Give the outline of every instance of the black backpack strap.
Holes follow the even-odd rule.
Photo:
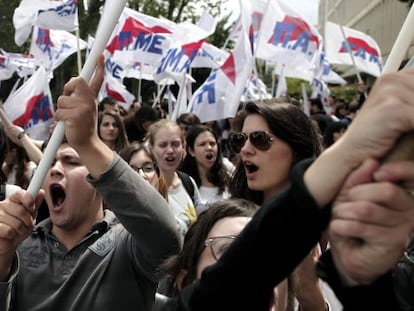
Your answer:
[[[177,173],[183,185],[187,192],[190,196],[194,204],[194,185],[192,181],[191,180],[189,175],[183,172],[179,171],[177,171]]]

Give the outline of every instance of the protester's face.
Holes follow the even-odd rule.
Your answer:
[[[102,141],[107,142],[115,142],[118,137],[119,133],[119,128],[116,122],[115,118],[109,115],[104,115],[101,122],[99,130]]]
[[[237,236],[244,228],[251,219],[250,217],[225,217],[216,222],[208,234],[207,239],[216,237]],[[201,274],[206,267],[210,266],[216,262],[216,260],[213,255],[212,250],[210,246],[206,246],[200,256],[198,261],[197,268],[197,279],[201,278]],[[234,241],[230,239],[227,240],[224,239],[217,241],[218,252],[222,252]]]
[[[182,160],[183,154],[184,152],[180,129],[177,127],[169,127],[160,128],[154,136],[154,143],[152,147],[152,151],[157,161],[159,167],[161,171],[168,173],[175,172]]]
[[[86,180],[88,172],[85,166],[81,163],[79,155],[73,148],[64,143],[58,150],[54,163],[47,175],[44,182],[43,187],[45,191],[45,198],[48,205],[50,216],[55,230],[61,230],[68,231],[75,230],[81,226],[92,223],[97,216],[98,208],[101,208],[99,196],[95,190]]]
[[[115,105],[109,104],[104,104],[104,111],[110,111],[114,112],[118,114],[120,113],[120,110],[118,104],[113,104]]]
[[[144,150],[141,150],[135,153],[134,153],[129,162],[129,165],[135,170],[148,182],[156,189],[158,190],[159,182],[159,178],[156,172],[154,164],[152,160]]]
[[[208,170],[213,166],[217,159],[218,150],[218,146],[214,136],[211,132],[206,131],[199,134],[196,138],[194,142],[194,149],[190,149],[191,156],[194,156],[198,164],[198,166]]]
[[[264,195],[264,201],[278,193],[288,184],[288,178],[293,158],[293,152],[290,146],[286,143],[278,138],[273,134],[271,134],[272,139],[270,148],[267,150],[259,150],[251,143],[250,139],[247,140],[240,153],[241,160],[244,166],[249,189],[259,191],[263,191]],[[265,120],[262,116],[256,114],[252,114],[247,116],[243,124],[242,132],[249,136],[251,132],[260,131],[266,131],[271,132]]]

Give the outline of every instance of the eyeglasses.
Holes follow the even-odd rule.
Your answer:
[[[147,162],[140,167],[138,167],[131,165],[131,168],[135,170],[138,174],[140,170],[145,174],[153,173],[155,171],[155,167],[153,163]]]
[[[229,248],[232,243],[236,238],[236,236],[216,236],[218,237],[213,237],[206,239],[204,243],[205,247],[210,247],[213,256],[215,260],[219,260],[225,251]]]
[[[234,153],[239,153],[245,144],[248,138],[252,145],[256,148],[262,151],[270,150],[271,144],[274,139],[268,131],[253,131],[248,135],[242,132],[233,134],[229,136],[228,141],[229,146]]]

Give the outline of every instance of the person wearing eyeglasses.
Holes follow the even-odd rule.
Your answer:
[[[289,184],[289,175],[293,166],[301,160],[318,156],[321,151],[321,142],[316,129],[306,115],[296,105],[271,101],[266,101],[262,103],[247,103],[243,111],[239,114],[238,125],[240,131],[229,135],[228,145],[235,153],[239,154],[240,159],[235,172],[229,186],[232,197],[243,198],[251,200],[255,203],[261,205],[285,189]],[[306,303],[310,302],[315,305],[325,306],[323,294],[319,290],[316,275],[313,282],[297,284],[298,278],[292,277],[290,297],[296,291],[298,301],[302,300],[302,309]],[[285,304],[294,300],[288,296],[285,282],[279,286],[280,297],[277,309],[283,309]],[[302,287],[306,287],[306,290],[298,290]],[[314,299],[309,299],[309,295],[313,295]]]
[[[156,163],[155,158],[148,148],[143,144],[137,142],[133,142],[119,152],[120,157],[124,159],[140,176],[149,183],[167,200],[168,198],[168,190],[167,185],[165,179],[162,175]]]
[[[406,247],[406,243],[414,228],[414,164],[411,153],[391,162],[384,161],[402,135],[414,131],[414,69],[394,73],[384,74],[377,80],[370,94],[359,113],[340,140],[322,153],[319,157],[306,159],[297,163],[291,171],[288,184],[279,194],[266,201],[255,215],[216,263],[203,271],[201,278],[185,288],[161,310],[165,311],[189,310],[267,310],[273,288],[289,275],[308,254],[319,240],[322,232],[329,226],[331,248],[323,254],[318,263],[318,273],[332,287],[346,310],[399,310],[392,274]]]
[[[165,276],[167,282],[165,294],[169,297],[174,297],[184,288],[200,278],[203,270],[217,262],[234,241],[242,230],[259,208],[259,206],[250,201],[242,199],[227,199],[209,204],[208,209],[202,212],[186,234],[181,252],[168,258],[161,268],[161,274]],[[159,310],[165,303],[164,299],[164,303],[160,302],[153,307],[153,311]]]

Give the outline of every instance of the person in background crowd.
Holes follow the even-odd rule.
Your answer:
[[[3,172],[7,178],[7,183],[16,185],[24,189],[27,188],[37,166],[33,161],[30,161],[28,156],[24,148],[16,144],[10,139],[8,139],[8,149],[2,168]]]
[[[227,188],[231,174],[231,169],[228,170],[223,163],[223,159],[220,147],[216,136],[212,129],[208,126],[199,124],[191,126],[187,133],[186,140],[187,153],[179,169],[191,176],[195,181],[198,187],[203,205],[210,203],[230,197]]]
[[[104,111],[99,113],[98,118],[98,134],[100,139],[112,150],[118,152],[129,144],[127,138],[124,124],[122,118],[117,114],[111,111]]]
[[[156,189],[166,199],[168,199],[168,189],[167,184],[156,163],[156,159],[147,147],[143,144],[135,142],[130,144],[119,152],[120,157],[124,159],[136,172]]]
[[[189,113],[184,113],[179,116],[176,121],[181,130],[184,137],[186,136],[186,134],[192,125],[202,124],[201,123],[199,118],[196,114],[188,112]]]
[[[104,97],[98,104],[98,111],[112,111],[115,113],[119,114],[120,112],[120,107],[116,100],[111,97],[107,96],[109,97]]]
[[[7,178],[3,170],[0,170],[0,200],[4,200],[4,199],[9,197],[15,192],[20,189],[21,189],[19,186],[7,183]],[[9,141],[2,123],[0,123],[0,165],[3,166],[5,159],[9,149],[8,144]]]
[[[143,104],[140,109],[135,112],[134,117],[125,123],[126,130],[128,139],[130,143],[135,141],[138,142],[144,142],[149,126],[154,123],[160,119],[157,110],[156,110],[147,104]]]
[[[183,237],[192,223],[196,220],[196,208],[201,208],[201,200],[197,185],[191,177],[184,173],[177,171],[185,154],[185,141],[181,131],[177,124],[172,120],[162,119],[149,127],[148,134],[148,141],[150,150],[156,158],[157,164],[166,180],[168,187],[168,201],[174,215],[180,222],[180,230]]]
[[[7,135],[12,142],[24,148],[30,161],[32,161],[37,165],[40,161],[43,154],[41,147],[44,141],[34,140],[20,127],[13,124],[4,128]]]
[[[333,122],[329,124],[325,131],[325,133],[323,137],[323,142],[324,148],[328,148],[329,147],[339,139],[345,132],[347,127],[343,122],[337,121],[333,121]]]

